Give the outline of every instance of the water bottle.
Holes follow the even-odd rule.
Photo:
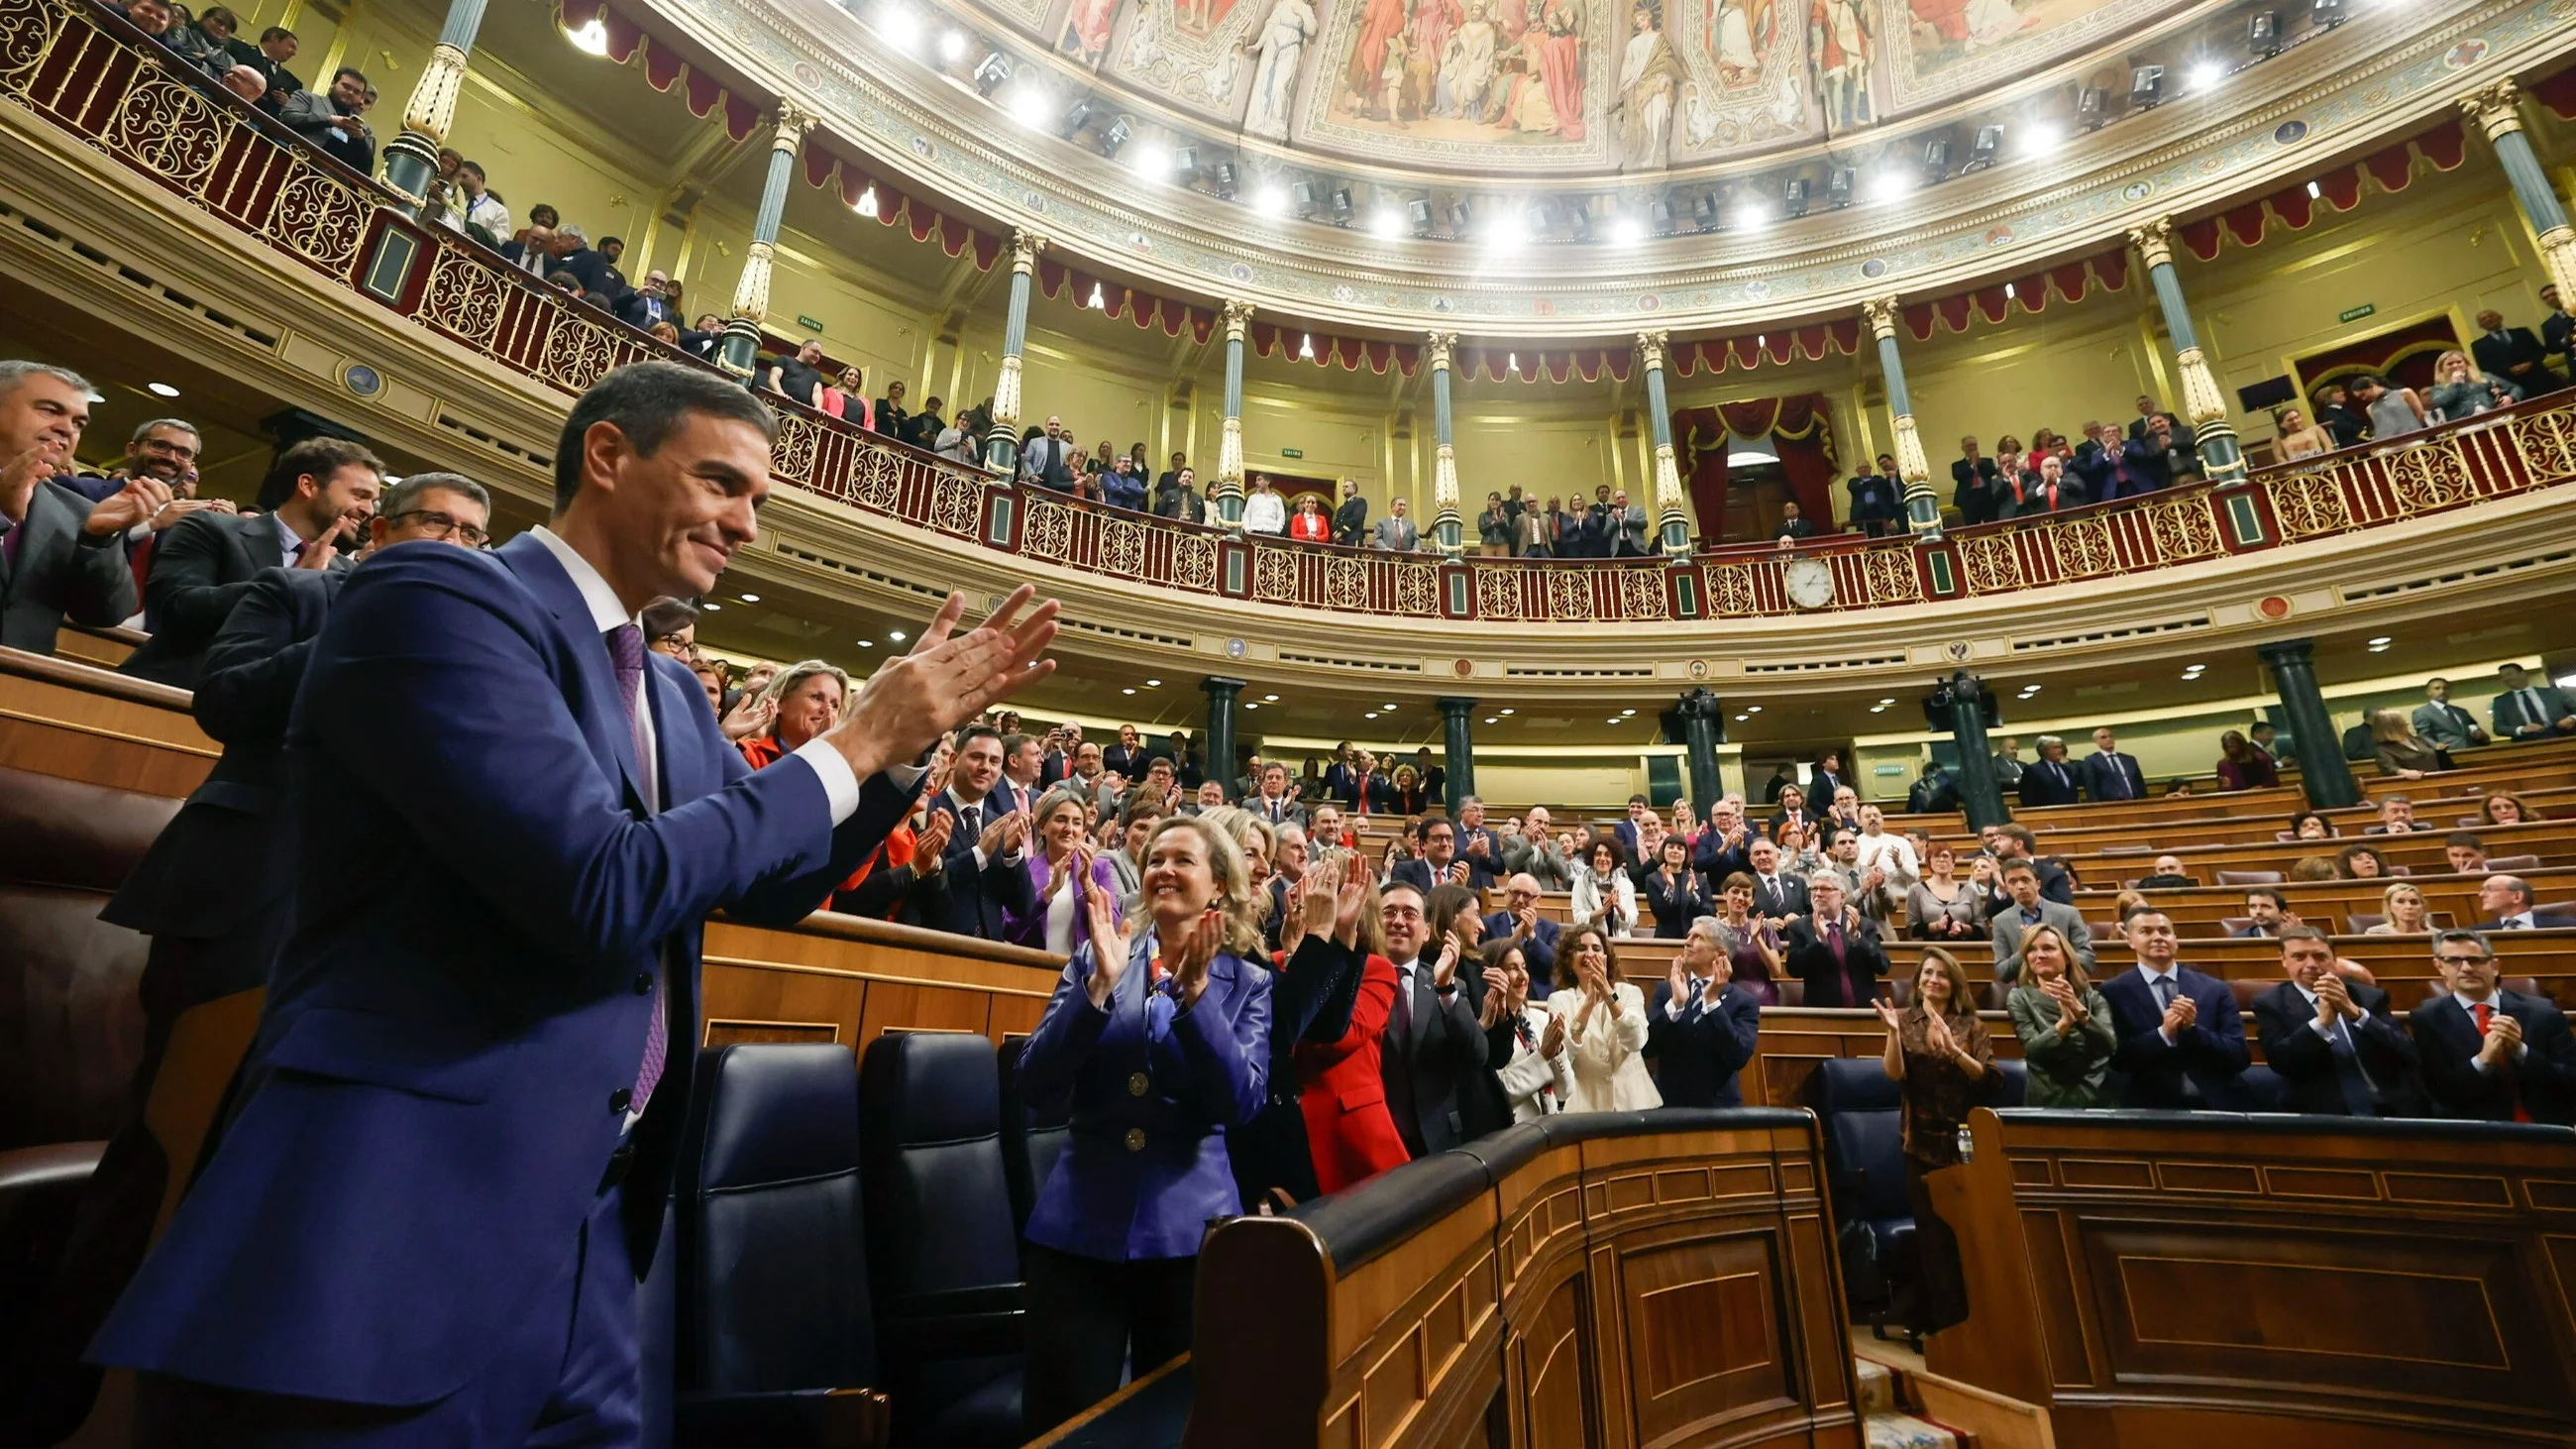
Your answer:
[[[1964,1165],[1973,1162],[1974,1148],[1972,1132],[1968,1125],[1963,1122],[1957,1130],[1958,1161]]]

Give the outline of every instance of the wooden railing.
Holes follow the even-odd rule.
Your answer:
[[[1793,550],[1732,548],[1678,561],[1460,561],[1238,536],[1020,488],[784,401],[773,463],[778,479],[892,522],[1076,570],[1203,596],[1404,619],[1638,623],[1794,615],[1783,568],[1792,557],[1822,562],[1834,584],[1828,611],[1899,607],[2142,573],[2408,521],[2576,480],[2576,400],[2562,394],[2402,440],[2266,470],[2232,486],[2195,485],[2028,521],[1964,528],[1934,543],[1837,537]],[[121,19],[83,0],[0,0],[0,93],[19,103],[0,112],[38,116],[319,278],[568,397],[628,361],[684,355],[548,287],[446,228],[417,226],[390,209],[391,195],[213,87],[194,83]]]
[[[1971,1316],[1925,1345],[1929,1370],[2048,1410],[2058,1444],[2346,1444],[2433,1449],[2466,1444],[2566,1444],[2576,1412],[2576,1310],[2570,1310],[2568,1221],[2576,1209],[2576,1140],[2565,1129],[2504,1124],[1980,1109],[1972,1114],[1973,1160],[1930,1177],[1934,1205],[1959,1234]]]

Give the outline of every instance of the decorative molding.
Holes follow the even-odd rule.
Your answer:
[[[1660,371],[1665,367],[1669,338],[1669,332],[1659,330],[1641,333],[1636,337],[1635,346],[1641,369],[1649,372]]]
[[[2196,428],[2226,419],[2228,415],[2223,393],[2202,350],[2194,347],[2178,350],[2176,357],[2182,380],[2186,415]]]
[[[2159,217],[2142,226],[2131,229],[2127,234],[2129,243],[2139,254],[2149,272],[2160,267],[2170,267],[2173,263],[2171,238],[2172,222],[2170,217]]]
[[[2457,104],[2461,112],[2476,123],[2491,142],[2506,134],[2524,130],[2518,107],[2519,93],[2515,82],[2508,76],[2462,97]]]
[[[1864,301],[1862,305],[1862,315],[1876,340],[1883,342],[1895,339],[1899,312],[1899,299],[1892,295]]]
[[[1015,230],[1012,237],[1011,268],[1014,275],[1029,275],[1033,273],[1037,260],[1050,246],[1051,240],[1048,236],[1025,228]]]
[[[402,130],[428,138],[434,146],[444,142],[452,125],[455,107],[466,74],[467,58],[465,50],[443,41],[434,45],[419,80],[415,84],[402,117]]]
[[[2576,305],[2576,229],[2563,224],[2540,233],[2537,239],[2544,263],[2565,304]]]
[[[1449,371],[1452,367],[1452,354],[1459,335],[1455,332],[1435,330],[1426,334],[1425,362],[1433,371]]]
[[[1238,346],[1244,342],[1249,323],[1256,309],[1252,303],[1236,299],[1228,299],[1222,305],[1221,313],[1227,342],[1231,346]]]

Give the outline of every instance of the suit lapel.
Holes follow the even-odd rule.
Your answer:
[[[632,736],[617,700],[613,665],[581,592],[544,544],[531,535],[522,535],[494,553],[553,615],[569,639],[578,683],[578,698],[567,700],[603,768],[614,768],[624,785],[631,807],[641,813],[645,803]]]

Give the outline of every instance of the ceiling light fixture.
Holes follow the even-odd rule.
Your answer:
[[[1132,687],[1126,687],[1122,689],[1122,694],[1126,696],[1134,696],[1138,691]]]
[[[1609,241],[1618,246],[1633,246],[1641,244],[1647,239],[1649,232],[1648,224],[1644,219],[1631,215],[1623,215],[1612,222]]]
[[[872,181],[852,207],[858,214],[869,217],[877,217],[880,213],[880,203]]]
[[[2108,119],[2108,94],[2105,88],[2087,86],[2078,93],[2076,111],[2078,122],[2088,131],[2100,128]]]
[[[146,384],[146,389],[155,395],[164,398],[177,398],[180,394],[180,390],[176,387],[165,382],[154,381]]]
[[[906,634],[900,630],[889,630],[886,637],[891,641],[899,643],[906,639]]]
[[[1010,79],[1011,69],[1008,59],[1000,51],[988,51],[972,73],[972,80],[979,93],[988,99]]]
[[[2006,300],[2010,301],[2016,299],[2016,291],[2015,284],[2011,282],[2004,283],[2003,294]]]
[[[1301,335],[1301,343],[1299,353],[1300,359],[1310,361],[1315,359],[1315,350],[1311,333],[1306,333]]]
[[[753,593],[746,592],[737,595],[741,602],[748,604],[757,604],[760,600],[760,595]]]
[[[1146,687],[1159,687],[1163,684],[1159,678],[1149,678],[1145,681]]]
[[[1287,190],[1276,182],[1269,182],[1262,185],[1254,194],[1253,205],[1256,211],[1271,217],[1284,217],[1288,210],[1289,198]]]
[[[878,28],[881,34],[896,48],[907,54],[913,53],[923,37],[924,24],[922,16],[907,4],[889,4],[881,8]]]
[[[606,57],[608,46],[607,33],[601,16],[595,14],[591,19],[579,28],[566,31],[566,39],[578,49],[594,57]]]
[[[2393,636],[2377,636],[2366,641],[2370,646],[2375,647],[2387,646],[2393,642]]]
[[[1405,209],[1406,218],[1414,235],[1418,237],[1429,237],[1435,228],[1435,219],[1433,205],[1427,197],[1419,197],[1408,202]]]
[[[1406,228],[1406,218],[1400,213],[1391,209],[1381,209],[1374,215],[1371,229],[1376,236],[1383,240],[1391,241],[1401,238]]]
[[[1093,290],[1085,304],[1088,308],[1096,310],[1106,310],[1105,290],[1103,284],[1096,282]]]
[[[1221,199],[1231,200],[1238,192],[1238,172],[1235,163],[1229,160],[1218,162],[1213,170],[1211,185],[1216,195]]]
[[[2165,66],[2150,65],[2137,67],[2132,72],[2132,83],[2129,101],[2132,109],[2143,111],[2155,108],[2163,100]]]
[[[1063,138],[1069,141],[1089,126],[1098,109],[1097,103],[1088,97],[1076,102],[1062,113],[1059,131]]]
[[[1040,88],[1024,83],[1013,88],[1007,107],[1013,118],[1030,129],[1043,130],[1048,128],[1053,118],[1053,103],[1051,97]]]
[[[1159,144],[1141,145],[1131,156],[1130,165],[1142,176],[1157,180],[1168,179],[1173,168],[1172,153]]]
[[[1810,194],[1810,183],[1803,177],[1788,181],[1783,188],[1783,213],[1792,220],[1805,216],[1808,209]]]
[[[1129,118],[1120,115],[1100,133],[1098,144],[1100,154],[1105,158],[1113,158],[1132,136],[1133,128]]]
[[[1952,154],[1952,143],[1946,139],[1937,139],[1926,144],[1923,159],[1923,176],[1926,183],[1937,184],[1947,178]]]
[[[2195,93],[2214,89],[2227,78],[2228,72],[2226,67],[2214,60],[2205,60],[2195,64],[2189,73],[2189,85]]]
[[[2311,24],[2320,29],[2330,29],[2341,24],[2346,18],[2344,0],[2311,0],[2310,15]]]
[[[2322,198],[2322,190],[2319,182],[2312,180],[2306,183],[2306,190],[2309,197],[2313,200]]]
[[[1962,169],[1962,174],[1983,170],[1993,164],[2001,153],[2005,130],[2000,124],[1980,127],[1975,134],[1968,159]]]
[[[871,648],[875,647],[875,641],[868,639],[859,639],[854,641],[857,647],[866,648]]]
[[[699,606],[704,612],[721,612],[723,606],[712,600],[701,600]]]
[[[1511,708],[1503,708],[1498,710],[1498,714],[1504,716],[1510,716],[1516,713],[1515,709]]]
[[[1265,694],[1262,699],[1266,702],[1277,702],[1280,697],[1276,694]]]
[[[1764,707],[1757,704],[1746,706],[1747,713],[1761,713]]]
[[[2259,59],[2268,59],[2278,54],[2282,48],[2282,16],[2278,10],[2267,10],[2254,13],[2248,18],[2247,35],[2248,50]]]
[[[1498,717],[1486,717],[1483,722],[1487,725],[1495,725],[1499,723]]]
[[[1853,197],[1855,173],[1852,167],[1834,167],[1828,174],[1826,188],[1826,202],[1829,209],[1843,209],[1851,204]]]
[[[1373,721],[1378,717],[1377,712],[1371,711],[1363,713],[1363,719]]]
[[[962,33],[952,30],[941,35],[940,53],[944,62],[953,65],[962,61],[969,47],[969,42]]]

